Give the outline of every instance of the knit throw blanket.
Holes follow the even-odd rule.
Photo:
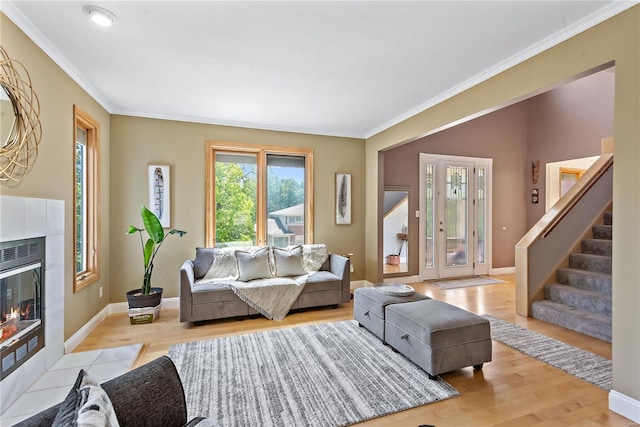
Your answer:
[[[215,283],[224,285],[231,289],[242,301],[269,319],[280,321],[284,319],[295,302],[304,289],[309,277],[320,269],[329,256],[326,246],[321,244],[303,245],[303,261],[307,274],[290,277],[271,277],[253,280],[245,282],[237,280],[237,265],[230,262],[233,256],[234,260],[236,248],[229,248],[229,250],[220,250],[216,255],[214,262],[205,276],[194,285],[210,284]],[[222,265],[226,265],[225,269],[221,269]],[[211,277],[223,275],[227,277]]]

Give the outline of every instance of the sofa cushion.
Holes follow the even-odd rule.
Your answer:
[[[89,376],[85,370],[81,369],[74,385],[63,402],[61,404],[54,420],[52,426],[67,426],[71,425],[88,426],[119,426],[117,418],[110,400],[107,394],[93,378]]]
[[[277,277],[282,277],[297,276],[307,274],[303,261],[303,251],[301,245],[288,248],[281,248],[275,247],[273,248],[274,274]]]
[[[306,244],[302,245],[304,266],[307,272],[309,273],[322,270],[329,270],[330,265],[329,258],[329,253],[325,244]]]
[[[263,247],[252,253],[238,250],[235,254],[237,262],[238,274],[238,278],[237,280],[245,282],[257,279],[270,278],[272,275],[269,259],[269,247]]]
[[[197,280],[201,279],[207,272],[211,266],[215,258],[215,248],[196,247],[196,255],[193,261],[194,278]]]

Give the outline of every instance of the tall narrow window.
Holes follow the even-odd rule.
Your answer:
[[[207,201],[206,242],[209,247],[265,245],[282,247],[312,242],[313,207],[312,188],[312,150],[211,142],[207,142]]]
[[[434,243],[435,214],[434,203],[434,164],[426,164],[425,167],[425,224],[425,253],[424,268],[434,268],[434,252],[435,254]]]
[[[75,269],[74,292],[85,287],[99,279],[99,154],[99,143],[100,125],[91,117],[74,105],[74,247],[74,259]]]

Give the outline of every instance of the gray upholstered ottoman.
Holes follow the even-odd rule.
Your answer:
[[[385,343],[385,307],[390,304],[397,304],[429,299],[426,295],[415,293],[409,296],[395,296],[389,295],[376,291],[373,288],[368,287],[364,288],[357,288],[354,292],[354,319],[358,321],[360,326],[364,327],[383,341]]]
[[[472,365],[476,370],[482,369],[483,362],[492,361],[492,346],[489,321],[480,316],[441,301],[431,299],[405,304],[388,305],[385,310],[385,339],[388,344],[429,373],[431,377],[447,372]]]

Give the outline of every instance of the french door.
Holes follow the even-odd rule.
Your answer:
[[[421,267],[419,275],[421,280],[471,276],[489,273],[488,257],[490,244],[490,180],[492,159],[486,159],[420,154],[420,197],[421,201],[420,218],[420,251]]]

